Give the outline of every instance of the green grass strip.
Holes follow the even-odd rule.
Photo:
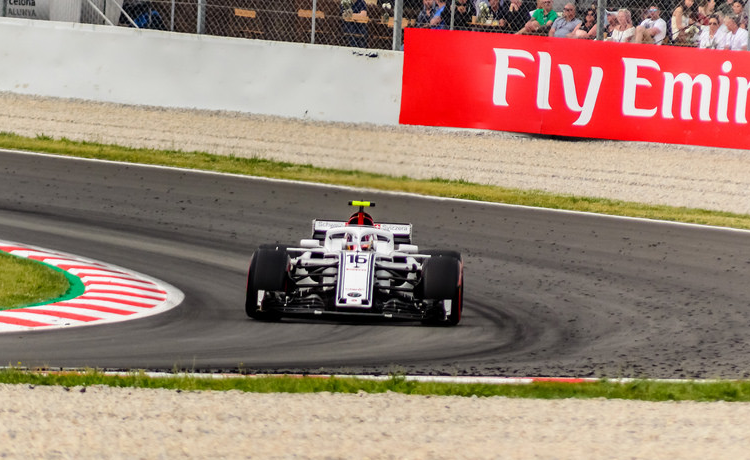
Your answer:
[[[63,275],[68,286],[66,291],[61,295],[57,297],[44,300],[24,306],[31,306],[44,305],[69,300],[78,297],[83,294],[85,290],[85,286],[83,282],[79,277],[74,275],[69,272],[54,266],[42,262],[38,262]],[[58,290],[61,290],[64,285],[63,283]]]
[[[14,256],[0,250],[0,310],[3,310],[47,303],[52,299],[68,298],[69,294],[74,297],[77,292],[83,292],[83,284],[73,276],[55,267],[38,261]]]
[[[750,215],[671,206],[651,205],[608,199],[555,194],[541,191],[513,189],[461,181],[437,179],[421,180],[356,171],[332,169],[252,158],[208,154],[203,152],[191,152],[130,148],[113,145],[73,141],[64,138],[58,140],[43,136],[28,138],[9,133],[0,133],[0,148],[35,151],[68,156],[156,165],[239,174],[244,175],[360,187],[391,191],[400,191],[424,195],[557,209],[562,209],[603,214],[646,218],[745,229],[750,229]]]
[[[398,374],[379,381],[342,377],[323,378],[311,376],[300,377],[286,376],[265,376],[212,378],[180,374],[169,377],[151,377],[141,370],[123,375],[113,375],[94,370],[87,370],[83,372],[32,372],[15,368],[0,369],[0,384],[54,385],[68,387],[85,387],[95,385],[188,391],[228,391],[232,390],[256,393],[304,393],[325,392],[350,394],[359,392],[376,393],[392,392],[410,395],[500,397],[521,398],[556,399],[577,398],[581,399],[602,398],[651,401],[711,401],[750,402],[750,381],[723,381],[674,383],[643,380],[621,383],[604,380],[586,383],[570,383],[542,382],[520,385],[428,383],[408,380]]]

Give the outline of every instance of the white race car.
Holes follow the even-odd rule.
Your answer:
[[[298,248],[272,243],[260,246],[251,257],[247,285],[246,312],[249,317],[259,320],[275,321],[284,316],[316,316],[353,315],[421,321],[425,324],[455,326],[461,319],[463,303],[463,259],[459,252],[447,250],[420,251],[411,242],[412,224],[390,223],[375,223],[364,208],[374,206],[371,202],[353,201],[348,204],[360,207],[347,221],[314,219],[312,225],[312,238],[301,240]]]

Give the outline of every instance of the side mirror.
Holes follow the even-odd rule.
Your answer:
[[[399,244],[398,247],[398,251],[411,254],[415,254],[418,253],[418,246],[410,244]]]
[[[300,247],[308,249],[318,248],[321,246],[319,241],[315,239],[302,239],[300,242]]]

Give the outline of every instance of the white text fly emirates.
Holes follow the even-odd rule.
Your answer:
[[[691,110],[694,93],[700,91],[697,119],[703,122],[716,121],[726,123],[747,124],[746,110],[750,83],[746,77],[734,76],[735,83],[733,88],[730,74],[732,70],[731,60],[723,62],[720,75],[716,75],[716,83],[709,75],[699,74],[693,77],[685,73],[661,72],[664,80],[661,107],[646,107],[638,99],[638,87],[651,88],[654,82],[643,77],[643,70],[661,71],[658,62],[648,59],[621,57],[624,69],[622,95],[622,115],[629,117],[652,118],[658,114],[664,119],[674,119],[673,106],[677,85],[681,86],[681,98],[679,112],[676,116],[683,120],[691,120],[695,117]],[[552,55],[546,52],[538,52],[536,57],[529,51],[517,49],[502,49],[494,48],[496,60],[493,93],[493,103],[498,106],[508,106],[506,95],[509,89],[513,90],[514,77],[526,78],[525,74],[510,59],[520,59],[536,63],[539,68],[537,86],[536,105],[539,110],[551,110],[549,97],[552,80]],[[599,92],[605,71],[600,67],[593,66],[583,101],[579,101],[572,66],[565,64],[558,64],[561,76],[565,103],[570,110],[579,114],[573,126],[586,126],[590,121],[599,96]],[[729,115],[730,92],[734,93],[734,113]],[[712,99],[714,83],[718,85],[718,94],[715,103]]]

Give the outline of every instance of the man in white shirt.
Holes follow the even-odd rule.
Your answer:
[[[704,28],[700,35],[698,48],[707,49],[723,49],[726,38],[726,27],[722,26],[722,22],[717,14],[713,14],[709,16],[708,23],[708,27]]]
[[[654,5],[651,5],[648,10],[648,17],[642,21],[636,30],[633,42],[636,43],[648,43],[662,45],[666,36],[667,26],[665,20],[660,17],[660,11],[658,7]]]
[[[727,28],[727,31],[723,48],[728,50],[745,51],[748,49],[748,31],[740,27],[738,23],[739,19],[737,15],[728,15],[725,19],[725,24]]]

